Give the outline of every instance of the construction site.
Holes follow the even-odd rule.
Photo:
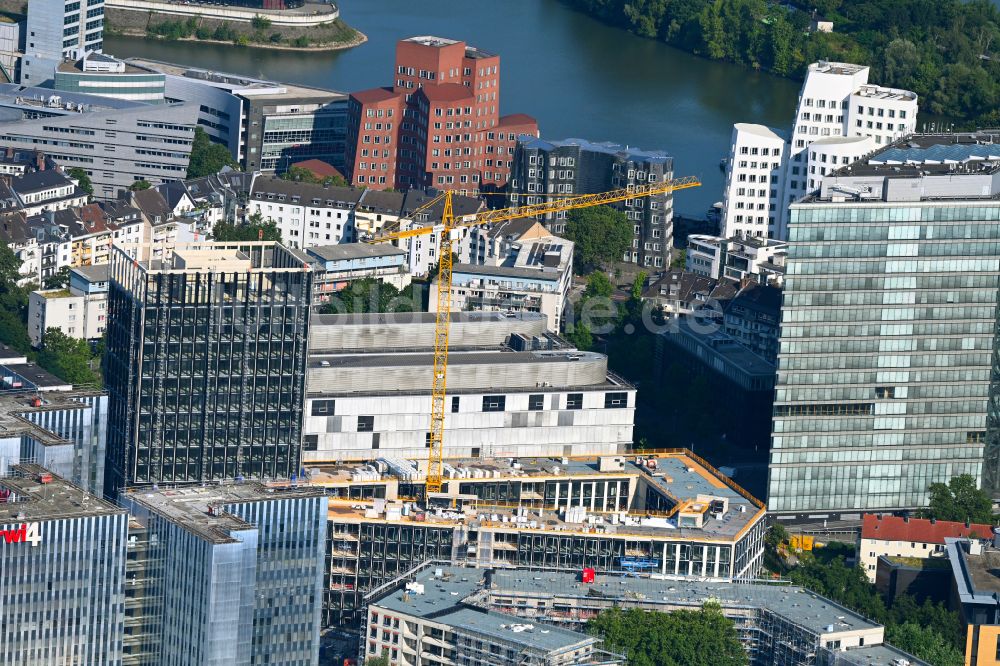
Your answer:
[[[373,462],[325,467],[311,470],[307,483],[325,488],[329,498],[327,583],[324,609],[325,626],[355,628],[361,619],[363,595],[426,559],[492,567],[558,568],[635,574],[654,573],[670,577],[723,580],[756,578],[762,565],[764,524],[764,505],[689,451],[672,451],[645,457],[612,456],[587,458],[446,460],[441,493],[424,493],[426,477],[411,460],[381,458]]]

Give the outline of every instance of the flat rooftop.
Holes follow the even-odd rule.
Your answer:
[[[773,375],[775,371],[775,364],[770,362],[739,343],[733,338],[720,331],[712,332],[701,332],[694,329],[687,318],[682,317],[677,320],[676,332],[672,332],[665,334],[669,340],[675,336],[683,336],[693,341],[711,352],[725,359],[725,361],[748,375],[767,376]]]
[[[339,326],[380,326],[394,324],[413,324],[434,325],[438,313],[426,312],[402,312],[398,313],[327,314],[314,314],[311,319],[313,325]],[[510,313],[491,311],[485,312],[451,312],[449,318],[452,323],[483,323],[511,321],[541,321],[546,320],[545,314],[529,312],[516,312]]]
[[[309,254],[323,261],[342,261],[389,256],[408,256],[407,250],[387,244],[346,243],[342,244],[323,246],[312,246],[305,249]]]
[[[60,378],[32,363],[7,363],[0,366],[0,377],[11,377],[13,382],[29,383],[40,390],[67,390],[72,388],[72,384]],[[22,389],[31,387],[11,385],[6,388]]]
[[[154,243],[131,244],[126,250],[137,253],[138,261],[121,246],[113,245],[109,271],[114,275],[118,266],[131,271],[133,266],[143,273],[183,273],[189,271],[212,270],[244,272],[251,269],[272,272],[299,272],[311,270],[293,251],[279,243],[271,241],[236,241],[232,242],[208,242],[178,243],[167,261],[153,257],[153,252],[160,247]]]
[[[181,528],[211,543],[231,543],[239,541],[231,536],[229,532],[253,529],[252,525],[224,510],[224,505],[323,496],[323,489],[307,486],[269,486],[256,482],[246,482],[198,487],[183,487],[153,490],[141,489],[131,489],[127,491],[126,498],[161,516]]]
[[[546,140],[526,135],[518,140],[527,148],[547,150],[552,150],[558,147],[567,147],[571,146],[578,147],[584,151],[597,152],[614,155],[621,155],[627,159],[648,161],[656,163],[665,163],[673,159],[665,151],[646,150],[610,142],[593,142],[585,139],[573,138],[562,140]]]
[[[500,639],[531,650],[560,651],[593,644],[596,639],[586,634],[551,625],[520,622],[508,615],[475,607],[463,601],[482,587],[483,571],[453,567],[443,567],[439,578],[433,568],[418,573],[413,580],[424,587],[421,593],[396,589],[371,605],[407,615],[426,618],[453,626],[458,630]]]
[[[15,521],[41,521],[86,518],[124,514],[126,510],[87,492],[66,480],[35,464],[19,464],[12,467],[12,475],[0,478],[0,490],[12,493],[0,505],[0,524]]]
[[[880,625],[850,610],[801,587],[782,584],[727,583],[722,581],[706,582],[689,579],[665,579],[608,574],[599,574],[594,583],[583,583],[577,580],[578,574],[547,571],[525,572],[499,569],[494,573],[492,595],[496,596],[511,593],[546,596],[561,595],[583,597],[591,596],[699,608],[707,601],[715,599],[725,607],[768,609],[817,634],[877,629]],[[828,630],[833,624],[833,631]]]
[[[572,350],[516,352],[518,351],[484,351],[464,352],[450,355],[448,360],[449,366],[472,365],[485,365],[519,363],[542,364],[553,363],[602,362],[606,357],[602,354]],[[433,353],[411,353],[381,354],[376,353],[364,354],[324,354],[310,355],[307,367],[321,369],[349,369],[379,367],[432,367],[434,359]]]
[[[283,97],[307,97],[316,96],[321,97],[333,95],[341,96],[346,100],[346,94],[338,91],[260,79],[244,75],[173,64],[151,59],[129,58],[126,63],[160,72],[164,74],[196,80],[229,90],[234,93],[252,97],[265,95],[273,99],[279,99]]]

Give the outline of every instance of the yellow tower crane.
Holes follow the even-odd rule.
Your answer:
[[[455,221],[452,203],[452,190],[442,193],[422,206],[421,210],[427,209],[443,201],[443,212],[440,224],[380,234],[368,242],[379,243],[433,234],[440,229],[438,289],[438,307],[435,325],[432,401],[426,493],[438,493],[442,491],[443,450],[452,278],[452,245],[461,229],[476,227],[524,217],[533,217],[554,212],[585,208],[668,193],[678,190],[700,186],[700,181],[693,176],[661,182],[634,186],[600,193],[579,195],[548,202],[486,211]]]

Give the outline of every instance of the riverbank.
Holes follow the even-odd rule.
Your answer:
[[[729,0],[721,5],[710,0],[679,0],[635,5],[628,0],[559,0],[567,6],[604,23],[648,39],[663,42],[702,58],[729,62],[784,77],[801,79],[808,64],[820,60],[855,62],[872,67],[872,82],[917,93],[922,113],[962,125],[995,125],[1000,119],[1000,51],[1000,12],[993,6],[950,0],[939,0],[930,4],[916,0],[838,0],[836,10],[825,17],[832,27],[820,30],[813,22],[809,3],[801,0],[769,4],[761,15],[758,0]]]
[[[105,30],[108,35],[149,38],[158,40],[233,45],[251,48],[291,51],[335,51],[353,48],[367,41],[367,36],[337,18],[323,24],[306,26],[274,25],[265,17],[256,17],[250,22],[227,21],[203,16],[173,16],[151,11],[146,12],[105,7],[106,23]]]

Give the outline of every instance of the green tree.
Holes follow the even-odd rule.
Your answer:
[[[579,321],[572,325],[572,328],[566,332],[565,336],[569,342],[582,351],[586,351],[591,349],[593,345],[593,337],[589,327],[585,322]]]
[[[935,666],[962,666],[965,662],[962,652],[949,642],[939,633],[935,631],[928,631],[927,628],[911,622],[891,626],[886,629],[886,641]]]
[[[637,609],[624,610],[615,608],[603,612],[588,622],[587,631],[603,638],[606,648],[627,653],[629,666],[744,666],[749,663],[748,655],[741,644],[734,623],[725,617],[717,604],[706,603],[698,612],[684,610],[667,613]]]
[[[595,297],[610,298],[614,291],[615,287],[606,273],[602,271],[596,271],[588,276],[587,286],[584,292],[584,298],[591,298]]]
[[[87,341],[69,337],[57,328],[48,328],[45,334],[42,346],[37,359],[39,365],[58,377],[76,386],[100,387],[102,383],[100,374],[95,368],[98,364]]]
[[[345,187],[349,185],[344,178],[336,175],[325,178],[321,178],[308,169],[296,166],[292,166],[281,175],[282,179],[308,183],[339,187]]]
[[[633,238],[633,226],[624,213],[607,206],[600,206],[573,210],[569,213],[566,226],[565,237],[575,243],[575,265],[578,273],[587,273],[594,269],[620,261],[630,246]]]
[[[44,279],[43,284],[43,289],[59,289],[67,287],[69,283],[70,275],[69,267],[63,266],[58,272]]]
[[[144,179],[135,181],[130,185],[128,189],[133,192],[138,191],[146,190],[151,188],[152,184]]]
[[[197,178],[217,173],[223,168],[227,166],[238,169],[238,165],[226,147],[220,144],[214,143],[199,125],[195,130],[187,174],[187,178]]]
[[[384,652],[380,657],[369,658],[365,660],[365,666],[390,666],[388,655]]]
[[[323,312],[331,314],[381,312],[410,312],[417,311],[421,304],[413,297],[412,290],[409,296],[404,295],[392,285],[372,278],[366,278],[352,282],[344,289],[336,294],[323,308]]]
[[[964,474],[953,478],[947,483],[934,483],[929,487],[930,498],[926,516],[940,520],[947,521],[971,522],[991,524],[993,521],[992,504],[989,494],[978,488],[974,476]]]
[[[68,171],[69,177],[77,181],[81,189],[85,191],[89,195],[93,195],[94,191],[91,179],[85,170],[79,167],[74,167]]]
[[[217,222],[213,229],[213,240],[223,242],[259,241],[268,241],[281,242],[281,235],[275,221],[269,218],[265,221],[259,213],[254,213],[245,223],[232,223],[224,221]]]
[[[252,27],[256,30],[266,30],[271,27],[272,23],[271,20],[266,17],[259,15],[255,15],[251,22]]]

